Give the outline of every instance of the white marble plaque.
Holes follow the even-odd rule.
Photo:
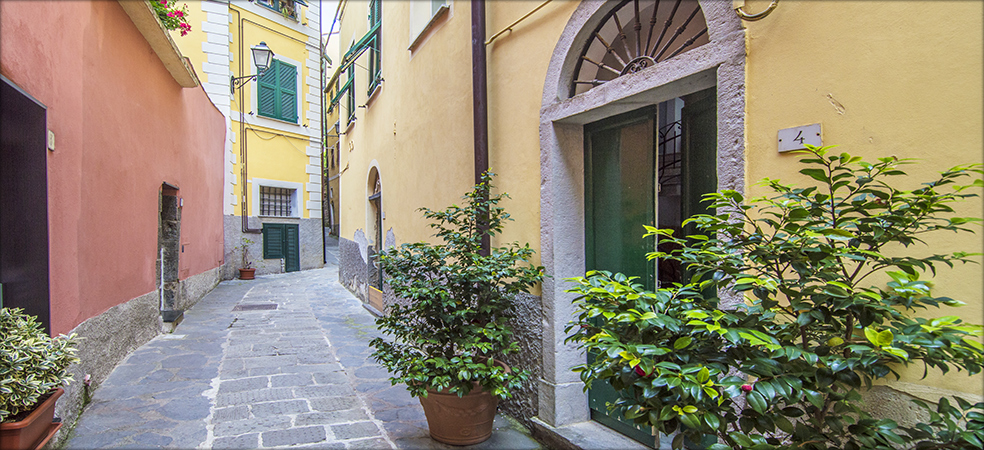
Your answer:
[[[822,146],[821,129],[820,123],[784,129],[778,131],[778,150],[780,153],[794,150],[806,149],[805,144],[816,146]]]

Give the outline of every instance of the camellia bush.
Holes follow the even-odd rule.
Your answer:
[[[960,371],[972,376],[982,370],[981,325],[967,324],[954,314],[931,319],[918,316],[921,311],[961,305],[957,300],[931,295],[931,282],[921,279],[941,268],[974,261],[971,253],[933,253],[921,239],[930,232],[972,232],[981,219],[953,217],[952,203],[974,196],[968,189],[982,187],[981,165],[956,166],[912,191],[895,188],[887,181],[906,175],[900,168],[911,161],[885,157],[872,164],[845,153],[833,154],[828,147],[809,147],[801,161],[809,166],[799,171],[817,181],[817,186],[795,187],[768,178],[762,182],[773,194],[748,200],[735,190],[705,195],[717,215],[698,215],[688,219],[700,234],[675,238],[671,231],[647,227],[647,236],[658,235],[675,250],[649,254],[649,258],[676,258],[687,271],[686,282],[647,292],[633,277],[595,270],[573,280],[577,317],[567,326],[568,340],[599,356],[575,368],[585,383],[609,382],[621,395],[611,407],[631,420],[665,434],[679,432],[672,447],[681,448],[685,436],[697,443],[710,434],[718,439],[711,449],[980,449],[984,440],[984,404],[941,398],[935,406],[914,399],[930,421],[904,427],[889,419],[872,417],[863,407],[861,393],[877,380],[898,376],[900,366],[922,366],[924,375]],[[726,308],[716,293],[745,297],[735,306]]]
[[[406,383],[412,396],[427,396],[428,390],[443,391],[463,396],[477,386],[501,399],[509,398],[529,377],[529,371],[517,368],[508,371],[494,361],[520,350],[508,321],[513,316],[515,296],[530,289],[542,280],[542,267],[532,265],[531,259],[535,252],[529,246],[515,243],[493,248],[486,254],[482,250],[482,241],[500,233],[510,216],[499,204],[506,194],[492,195],[491,173],[485,173],[480,183],[464,197],[464,206],[453,205],[443,210],[421,209],[442,243],[407,243],[381,253],[380,265],[386,276],[386,282],[403,301],[388,306],[386,315],[375,320],[380,330],[394,339],[376,338],[369,343],[376,349],[372,357],[390,371],[392,384]]]

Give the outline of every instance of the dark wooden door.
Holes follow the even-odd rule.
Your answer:
[[[47,207],[47,174],[46,167],[47,151],[46,108],[7,79],[0,80],[0,306],[22,308],[29,314],[36,316],[50,333],[48,214]]]

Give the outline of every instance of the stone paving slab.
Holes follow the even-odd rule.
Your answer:
[[[369,357],[368,341],[379,335],[370,313],[338,282],[337,265],[332,264],[323,269],[257,277],[256,281],[224,281],[186,314],[173,334],[159,336],[133,352],[95,389],[92,400],[81,415],[65,447],[69,449],[119,448],[195,448],[240,449],[270,448],[371,449],[387,448],[438,449],[468,448],[485,449],[536,449],[540,447],[517,421],[497,416],[492,439],[472,447],[453,447],[430,440],[422,408],[403,386],[391,386],[386,371]],[[274,304],[277,309],[233,311],[237,305]]]

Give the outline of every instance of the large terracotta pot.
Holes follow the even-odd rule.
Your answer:
[[[483,390],[479,384],[475,382],[473,389],[463,397],[443,391],[428,390],[427,398],[419,397],[427,419],[430,436],[437,441],[453,445],[470,445],[482,442],[490,438],[497,409],[498,398]],[[509,372],[510,367],[499,361],[494,362]]]
[[[443,393],[429,390],[427,398],[421,397],[419,399],[427,418],[430,436],[437,441],[453,445],[468,445],[480,443],[488,439],[491,435],[498,402],[498,398],[479,388],[460,398],[457,394]]]
[[[255,279],[255,274],[256,268],[241,268],[237,270],[239,270],[240,278],[242,280],[251,280]]]
[[[53,422],[55,402],[65,391],[61,388],[56,388],[52,395],[42,403],[24,419],[18,422],[0,424],[0,447],[4,450],[18,450],[39,449],[47,443],[62,424]]]

